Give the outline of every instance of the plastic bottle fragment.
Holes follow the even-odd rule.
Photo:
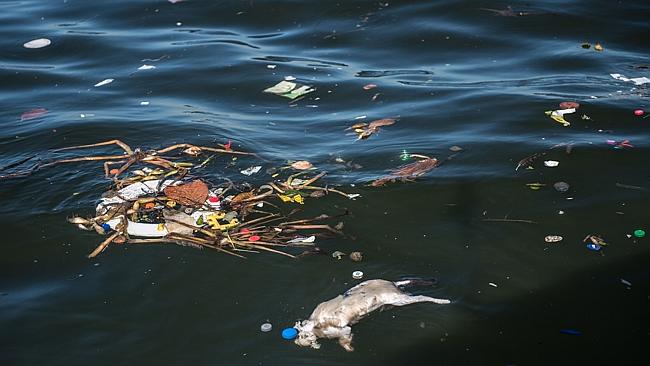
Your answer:
[[[250,167],[241,171],[241,173],[245,175],[250,176],[260,171],[261,167],[262,166],[252,166],[254,167]]]
[[[549,243],[553,243],[562,241],[563,239],[563,237],[558,235],[549,235],[544,238],[545,242]]]
[[[287,328],[283,329],[281,335],[283,339],[287,340],[291,340],[295,339],[298,333],[298,332],[295,328],[291,327],[292,328]]]
[[[570,186],[568,183],[561,181],[559,182],[554,183],[554,189],[555,187],[556,191],[561,192],[563,193],[568,191],[570,187]]]
[[[40,39],[35,39],[30,41],[23,44],[24,47],[30,49],[36,49],[45,47],[50,45],[51,44],[51,40],[46,38],[38,38]]]
[[[600,245],[592,243],[590,243],[586,245],[587,249],[594,251],[600,251],[602,247]]]
[[[115,80],[110,78],[101,81],[95,84],[94,87],[98,87],[112,83]]]
[[[545,114],[551,117],[552,119],[566,127],[571,125],[570,124],[570,123],[564,119],[564,115],[573,113],[577,110],[574,108],[570,108],[566,109],[562,109],[550,111],[546,111]]]
[[[628,82],[632,82],[636,85],[642,85],[648,83],[650,83],[650,78],[645,77],[633,78],[628,78],[623,75],[616,73],[614,74],[610,74],[610,76],[617,80]]]

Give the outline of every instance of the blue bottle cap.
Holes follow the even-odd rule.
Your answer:
[[[298,332],[295,328],[291,327],[290,328],[286,328],[282,330],[282,338],[288,340],[292,340],[297,337]]]
[[[601,248],[601,246],[597,244],[591,243],[590,243],[586,245],[587,249],[594,251],[599,251]]]
[[[104,223],[100,226],[105,230],[103,231],[107,231],[107,232],[111,230],[111,228],[109,224],[105,223]]]

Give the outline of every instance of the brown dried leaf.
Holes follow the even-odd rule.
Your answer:
[[[362,122],[358,123],[357,123],[349,127],[348,129],[352,129],[356,130],[357,129],[363,128],[368,125],[367,124]]]
[[[420,176],[433,169],[438,165],[438,160],[435,158],[428,158],[412,163],[403,166],[399,168],[392,171],[390,175],[402,178],[412,178]]]
[[[254,193],[251,191],[249,192],[244,192],[236,195],[231,201],[231,203],[237,203],[250,198],[254,197]]]
[[[369,129],[377,129],[378,127],[387,126],[394,124],[397,120],[388,118],[386,119],[381,119],[370,122],[368,126]]]
[[[299,170],[305,170],[313,168],[313,165],[308,161],[297,161],[291,164],[292,169],[293,168]]]
[[[310,197],[317,198],[322,197],[326,194],[325,190],[316,190],[310,194]]]
[[[367,128],[358,134],[358,139],[366,139],[379,130],[378,128],[372,128],[374,129]]]
[[[195,207],[199,207],[206,201],[208,194],[208,186],[200,180],[196,180],[189,183],[176,186],[169,186],[164,189],[164,193],[168,198],[186,206]]]
[[[405,181],[416,178],[437,167],[439,162],[436,158],[429,158],[405,165],[391,171],[390,175],[377,179],[370,184],[375,187],[382,186],[389,182],[393,182],[398,179]]]

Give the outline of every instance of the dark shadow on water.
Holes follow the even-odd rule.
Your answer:
[[[594,365],[638,365],[647,363],[647,348],[650,332],[650,320],[648,314],[650,298],[650,254],[644,254],[606,266],[599,266],[577,273],[552,287],[529,293],[522,297],[510,300],[500,311],[492,313],[470,314],[462,329],[450,330],[448,338],[443,341],[438,337],[439,333],[424,341],[399,350],[391,357],[385,359],[384,365]],[[628,281],[633,285],[629,288],[621,279]]]

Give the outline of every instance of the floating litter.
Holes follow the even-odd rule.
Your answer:
[[[563,239],[563,237],[558,235],[549,235],[544,238],[545,242],[549,243],[553,243],[562,241]]]
[[[556,167],[560,164],[559,163],[558,161],[548,160],[546,161],[544,161],[544,165],[548,167]]]
[[[316,90],[316,89],[309,86],[291,82],[286,80],[293,80],[296,78],[285,77],[285,80],[280,82],[275,85],[264,90],[265,93],[270,93],[294,100],[299,97],[312,92]]]
[[[25,43],[22,45],[26,48],[31,49],[36,49],[45,47],[50,45],[52,41],[46,38],[40,38]]]
[[[553,185],[556,191],[561,192],[566,192],[569,190],[570,186],[568,183],[561,181],[559,182],[557,182]]]
[[[622,284],[623,284],[630,287],[632,286],[632,283],[622,278],[620,280]]]
[[[291,327],[292,328],[287,328],[283,329],[281,334],[283,339],[290,340],[291,340],[295,339],[298,333],[298,332],[295,328]]]
[[[115,80],[113,79],[106,79],[102,81],[101,81],[94,85],[94,87],[98,87],[112,83]]]
[[[260,330],[263,332],[268,332],[272,330],[272,324],[268,323],[265,323],[261,325]]]
[[[634,231],[634,236],[638,238],[646,237],[645,236],[646,234],[644,230],[640,229]]]
[[[594,251],[600,251],[602,247],[600,247],[602,246],[597,244],[591,243],[590,243],[586,245],[587,249]]]
[[[361,271],[355,271],[352,273],[352,277],[355,279],[359,279],[363,278],[363,272]]]

